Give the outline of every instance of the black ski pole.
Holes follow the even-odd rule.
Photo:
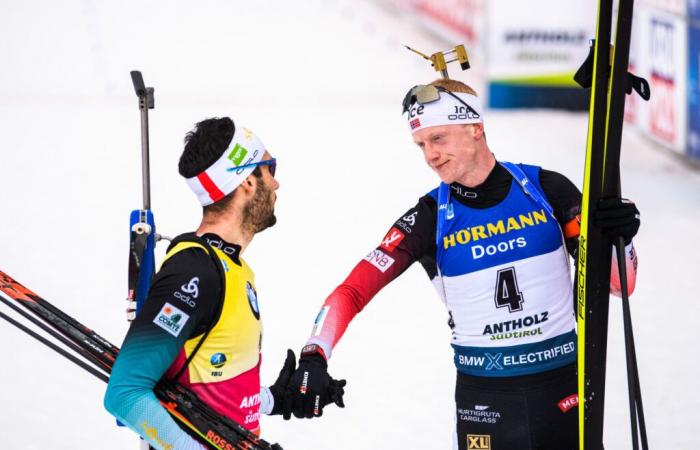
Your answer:
[[[649,450],[648,441],[645,421],[642,401],[640,383],[639,379],[637,362],[636,353],[634,345],[634,341],[632,339],[632,349],[633,369],[635,374],[635,378],[637,397],[637,413],[639,420],[639,429],[641,436],[642,448],[645,450]]]
[[[608,127],[606,131],[605,154],[606,163],[604,170],[606,174],[603,179],[603,195],[621,197],[620,168],[620,154],[624,119],[625,95],[632,92],[634,85],[630,83],[629,64],[629,57],[634,7],[634,0],[620,0],[618,6],[617,21],[611,76],[612,77],[608,99]],[[621,285],[628,388],[633,450],[639,450],[639,418],[643,416],[643,411],[638,409],[641,405],[641,395],[639,385],[630,309],[624,247],[624,239],[620,237],[613,242],[615,244]],[[649,90],[641,91],[634,89],[647,101]],[[644,427],[641,434],[647,434]],[[642,442],[646,442],[645,436]]]
[[[45,345],[71,361],[104,382],[108,382],[109,377],[84,361],[78,358],[42,336],[0,311],[0,317]],[[86,352],[80,351],[81,356],[86,357]],[[49,329],[42,326],[45,331]]]
[[[621,288],[624,333],[627,367],[628,391],[629,399],[633,449],[636,450],[639,448],[639,436],[641,433],[642,447],[644,450],[648,450],[648,444],[643,409],[636,355],[629,299],[624,247],[625,248],[624,238],[619,237],[615,244],[617,252],[618,265]]]
[[[3,297],[0,295],[0,301],[1,301],[16,312],[67,346],[75,352],[80,354],[96,366],[104,370],[105,369],[105,363],[92,354],[85,352],[86,351],[73,341],[67,338],[43,322]],[[112,369],[108,367],[106,368],[108,371]]]

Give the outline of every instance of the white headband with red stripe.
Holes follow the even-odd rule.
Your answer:
[[[237,167],[259,162],[265,153],[265,147],[258,137],[253,134],[250,130],[237,126],[232,140],[227,149],[220,158],[203,172],[194,177],[186,179],[187,183],[198,199],[203,207],[218,201],[235,190],[253,171],[256,167],[249,167],[237,170],[227,170]]]

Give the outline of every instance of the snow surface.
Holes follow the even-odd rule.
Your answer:
[[[450,47],[400,14],[361,0],[155,2],[151,1],[27,0],[0,3],[0,114],[2,219],[0,223],[0,268],[119,345],[128,327],[124,319],[129,212],[141,204],[139,114],[128,71],[138,68],[156,89],[156,108],[151,114],[152,202],[160,232],[170,236],[196,227],[201,210],[175,169],[185,133],[204,117],[230,115],[256,132],[279,160],[278,226],[255,238],[245,257],[256,272],[265,326],[263,380],[271,382],[280,368],[286,348],[300,349],[324,298],[380,239],[393,221],[438,182],[411,141],[398,108],[407,87],[436,77],[430,68],[400,46],[405,43],[427,51]],[[264,438],[282,443],[285,449],[451,449],[454,373],[445,310],[417,264],[381,293],[352,324],[331,359],[331,374],[348,379],[345,410],[329,407],[321,419],[286,422],[277,417],[263,419]],[[638,284],[632,303],[638,357],[651,449],[697,449],[696,427],[700,420],[698,296],[693,279],[700,270],[696,228],[700,220],[700,175],[674,156],[631,133],[625,133],[622,180],[625,195],[639,203],[643,223],[636,244],[640,257]],[[116,425],[102,407],[103,384],[12,327],[0,324],[0,449],[137,449],[136,435]],[[581,185],[587,115],[546,111],[492,112],[488,113],[486,125],[491,148],[500,159],[537,163],[563,173]],[[605,433],[606,449],[630,449],[621,313],[618,301],[612,300]],[[484,85],[478,70],[458,76],[480,88]]]

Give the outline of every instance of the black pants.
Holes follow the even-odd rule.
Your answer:
[[[458,373],[455,396],[456,402],[456,450],[578,450],[578,419],[576,366],[572,364],[555,370],[539,374],[504,378],[489,378],[469,376]]]

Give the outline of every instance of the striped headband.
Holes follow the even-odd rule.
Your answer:
[[[261,161],[265,151],[265,147],[258,137],[248,129],[237,126],[230,144],[221,157],[203,172],[194,177],[186,179],[188,185],[197,197],[203,207],[220,200],[235,190],[253,171],[256,167],[248,167],[237,170],[226,170],[254,163]]]

